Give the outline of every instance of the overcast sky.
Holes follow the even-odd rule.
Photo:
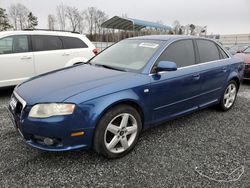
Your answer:
[[[39,24],[38,28],[47,28],[47,14],[55,14],[56,6],[62,2],[67,5],[74,6],[80,10],[84,10],[88,7],[93,6],[106,12],[111,17],[115,15],[119,16],[126,13],[131,18],[144,19],[142,20],[155,21],[162,20],[164,24],[172,25],[175,20],[179,20],[181,24],[185,25],[191,23],[203,26],[207,25],[208,33],[219,34],[231,34],[250,33],[250,0],[147,0],[149,1],[143,0],[0,0],[0,7],[7,9],[12,4],[19,3],[23,4],[33,12],[38,18]]]

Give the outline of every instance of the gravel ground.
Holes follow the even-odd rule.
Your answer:
[[[9,99],[12,90],[0,91],[0,141],[1,145],[0,160],[0,187],[57,187],[61,186],[70,187],[238,187],[250,187],[250,91],[250,83],[242,85],[236,104],[233,109],[226,113],[219,112],[212,108],[201,111],[173,121],[168,122],[163,125],[153,128],[143,133],[135,149],[128,155],[123,158],[116,160],[108,160],[96,154],[92,151],[79,151],[59,153],[52,153],[40,151],[32,148],[23,143],[20,136],[11,125],[4,107]]]

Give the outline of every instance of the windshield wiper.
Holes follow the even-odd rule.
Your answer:
[[[126,70],[124,69],[119,68],[106,65],[99,64],[95,64],[96,66],[100,66],[108,69],[116,70],[126,72]]]

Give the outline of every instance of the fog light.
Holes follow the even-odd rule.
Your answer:
[[[54,140],[50,138],[45,138],[44,140],[44,144],[48,145],[49,146],[53,145],[54,144]]]

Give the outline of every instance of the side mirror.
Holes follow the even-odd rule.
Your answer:
[[[160,61],[157,66],[156,68],[156,72],[169,71],[175,71],[177,70],[177,66],[176,63],[169,61]]]

